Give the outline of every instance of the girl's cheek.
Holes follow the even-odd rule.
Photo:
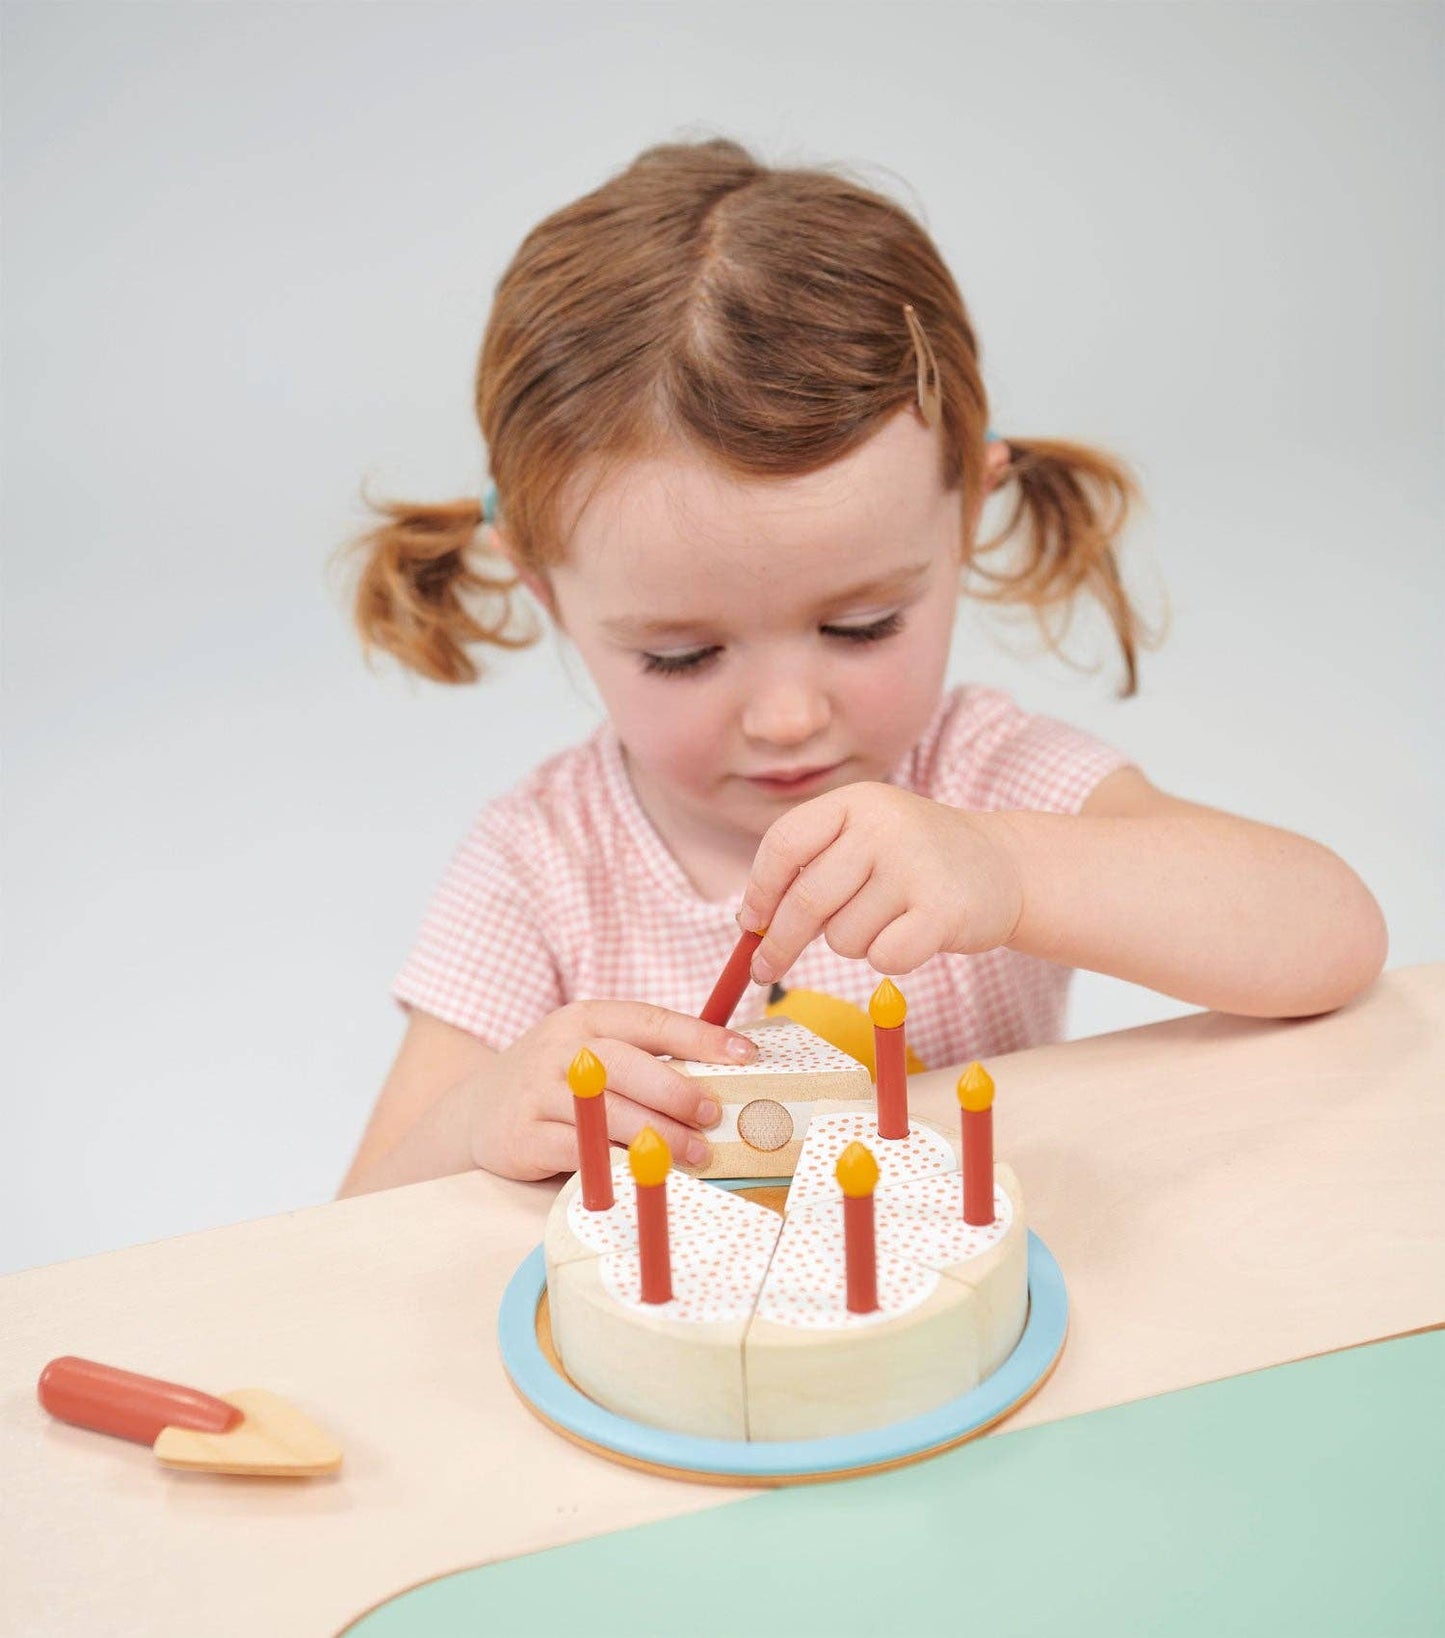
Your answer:
[[[849,690],[850,714],[856,732],[886,760],[911,750],[936,709],[943,685],[948,655],[947,633],[940,642],[896,646],[889,654],[879,653],[877,664],[856,669]]]
[[[612,713],[617,728],[633,755],[645,761],[651,769],[679,783],[703,782],[714,772],[725,742],[725,712],[705,687],[705,679],[673,679],[643,676],[640,687],[629,688],[625,702],[619,701]]]

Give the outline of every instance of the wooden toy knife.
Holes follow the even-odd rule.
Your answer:
[[[218,1398],[191,1388],[73,1356],[62,1356],[47,1363],[36,1387],[43,1408],[61,1420],[153,1446],[156,1457],[165,1465],[199,1471],[265,1476],[310,1476],[336,1471],[343,1455],[331,1439],[285,1400],[263,1389],[242,1389]]]

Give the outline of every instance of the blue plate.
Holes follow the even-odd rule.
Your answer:
[[[974,1389],[930,1412],[863,1433],[790,1441],[744,1441],[702,1438],[648,1426],[604,1409],[579,1391],[556,1370],[541,1348],[537,1334],[537,1309],[545,1288],[545,1254],[539,1245],[521,1265],[505,1290],[499,1313],[499,1340],[504,1366],[521,1395],[541,1417],[563,1433],[625,1461],[677,1471],[711,1481],[775,1482],[840,1475],[918,1458],[979,1433],[1021,1404],[1048,1376],[1063,1349],[1068,1319],[1067,1295],[1060,1267],[1042,1240],[1030,1230],[1028,1237],[1029,1316],[1017,1346],[1001,1366]]]

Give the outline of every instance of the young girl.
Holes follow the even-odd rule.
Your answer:
[[[1071,968],[1112,973],[1204,1007],[1278,1018],[1334,1009],[1370,983],[1383,965],[1386,932],[1375,900],[1343,861],[1310,840],[1161,793],[1124,755],[985,686],[943,690],[960,584],[1052,615],[1089,593],[1108,611],[1133,691],[1139,621],[1119,581],[1114,548],[1135,488],[1118,462],[1075,444],[991,435],[975,335],[953,279],[920,224],[889,200],[830,171],[767,168],[731,141],[660,146],[531,231],[499,283],[476,378],[478,414],[499,502],[379,506],[388,521],[365,536],[356,610],[362,638],[433,679],[474,681],[470,644],[518,645],[508,594],[523,584],[582,655],[611,720],[485,809],[447,871],[393,991],[410,1021],[342,1192],[358,1192],[476,1167],[534,1180],[578,1165],[566,1066],[584,1044],[607,1065],[609,1137],[625,1144],[650,1122],[680,1159],[699,1160],[719,1111],[657,1054],[724,1062],[752,1055],[745,1037],[696,1017],[740,930],[767,928],[737,1021],[755,1021],[778,982],[833,998],[827,1017],[865,1004],[879,974],[907,975],[910,1046],[932,1068],[1059,1038]],[[985,495],[1002,485],[1016,498],[1002,536],[976,540]]]

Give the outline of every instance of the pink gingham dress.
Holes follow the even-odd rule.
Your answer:
[[[688,1013],[699,1012],[737,939],[736,901],[709,902],[698,895],[646,816],[632,788],[617,736],[610,725],[542,764],[515,789],[488,804],[448,866],[392,991],[396,1000],[468,1031],[500,1050],[547,1014],[572,999],[640,998]],[[946,804],[984,811],[1020,809],[1075,814],[1101,779],[1130,760],[1084,731],[1024,711],[1000,690],[965,685],[946,694],[923,736],[893,776],[893,783]],[[1061,1038],[1071,969],[1003,949],[976,955],[939,954],[899,981],[908,1000],[908,1046],[930,1068],[984,1058]],[[785,987],[818,990],[865,1007],[879,977],[866,963],[840,957],[820,938],[805,951],[783,979]],[[746,992],[732,1023],[747,1024],[762,1018],[768,991],[755,985]]]

